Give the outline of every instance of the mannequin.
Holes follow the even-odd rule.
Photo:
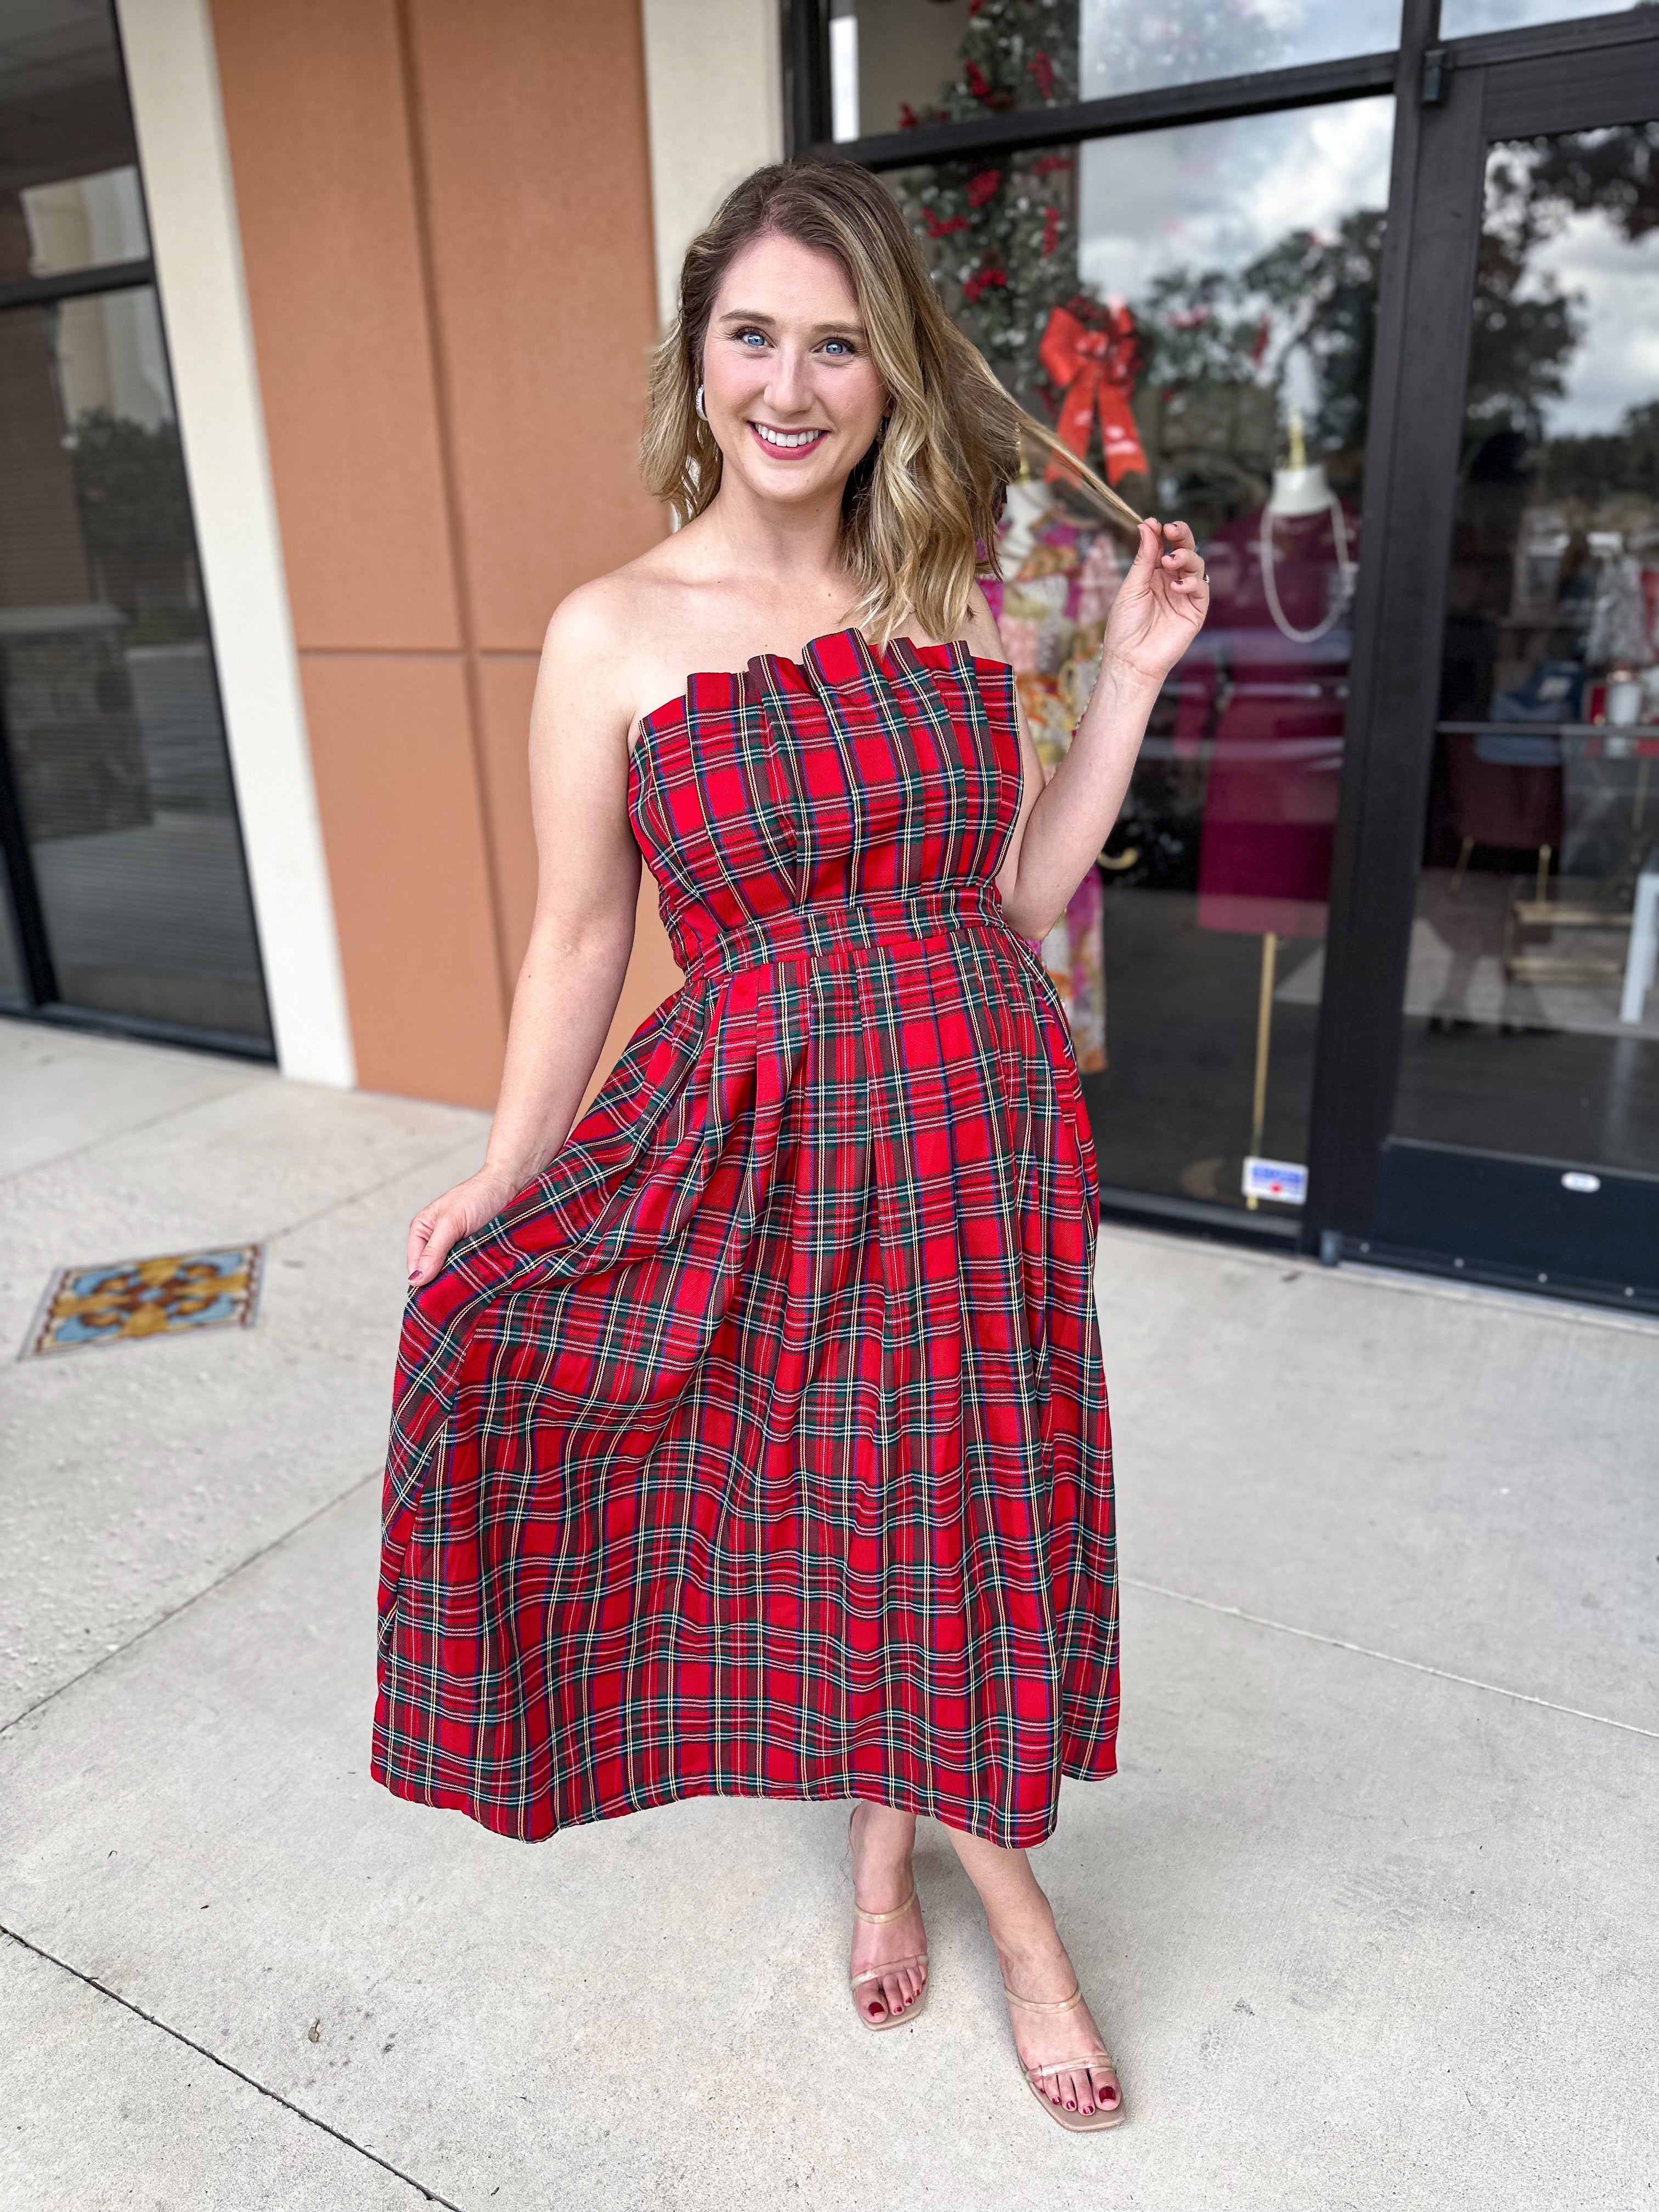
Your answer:
[[[1303,419],[1299,410],[1292,407],[1288,418],[1289,465],[1275,467],[1273,487],[1261,518],[1260,548],[1265,601],[1277,629],[1294,644],[1312,644],[1330,632],[1345,616],[1352,597],[1356,574],[1342,503],[1331,489],[1322,462],[1307,460]],[[1309,629],[1298,628],[1286,618],[1278,589],[1278,557],[1274,527],[1277,519],[1292,520],[1323,514],[1329,514],[1338,588],[1324,617]]]
[[[1302,515],[1318,512],[1329,507],[1333,495],[1322,462],[1308,462],[1305,443],[1305,426],[1300,410],[1293,406],[1288,410],[1287,427],[1288,453],[1286,464],[1276,465],[1267,507],[1274,514]]]
[[[1259,936],[1261,946],[1250,1156],[1261,1156],[1276,969],[1281,939],[1324,935],[1340,766],[1349,645],[1347,623],[1356,578],[1357,520],[1332,488],[1322,463],[1309,459],[1301,415],[1291,410],[1287,461],[1276,469],[1265,505],[1218,531],[1206,551],[1212,578],[1213,659],[1184,690],[1177,738],[1194,749],[1208,737],[1210,763],[1199,861],[1199,926]]]

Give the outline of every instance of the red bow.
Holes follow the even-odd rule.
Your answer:
[[[1085,325],[1066,307],[1052,309],[1040,345],[1040,356],[1049,378],[1064,393],[1056,430],[1060,443],[1080,458],[1086,457],[1094,414],[1098,408],[1108,481],[1114,485],[1127,473],[1146,471],[1148,465],[1129,405],[1138,359],[1133,318],[1127,306],[1109,313],[1103,328]],[[1054,455],[1045,473],[1051,479],[1073,474],[1059,454]]]

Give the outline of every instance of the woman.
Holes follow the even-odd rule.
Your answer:
[[[1109,1440],[1091,1280],[1098,1207],[1092,1149],[1063,1011],[1031,945],[1062,912],[1115,819],[1153,698],[1204,617],[1202,571],[1185,526],[1148,523],[1112,613],[1098,685],[1066,759],[1046,787],[978,575],[1018,453],[1021,415],[939,309],[915,246],[884,189],[852,166],[764,168],[736,189],[685,258],[678,319],[653,361],[645,472],[684,526],[631,564],[572,593],[550,623],[532,713],[530,766],[541,883],[484,1168],[416,1216],[387,1477],[374,1775],[390,1789],[526,1838],[696,1792],[852,1799],[854,2005],[870,2027],[914,2018],[927,1990],[925,1932],[909,1871],[917,1814],[943,1821],[987,1909],[1027,2081],[1064,2125],[1103,2127],[1122,2117],[1119,2083],[1024,1851],[1053,1832],[1060,1776],[1113,1771],[1118,1676]],[[631,944],[643,848],[684,984],[641,1026],[583,1118],[570,1127],[615,1012]]]

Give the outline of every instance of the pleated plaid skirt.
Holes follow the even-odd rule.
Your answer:
[[[957,645],[874,650],[852,629],[731,675],[703,674],[645,720],[629,767],[629,806],[684,983],[645,1020],[548,1169],[408,1303],[386,1474],[374,1775],[390,1790],[523,1839],[696,1793],[879,1800],[1006,1846],[1037,1844],[1054,1829],[1060,1778],[1112,1772],[1119,1700],[1110,1436],[1092,1279],[1099,1205],[1092,1145],[1063,1007],[1033,947],[1006,924],[994,880],[1018,813],[1021,779],[1012,671]]]

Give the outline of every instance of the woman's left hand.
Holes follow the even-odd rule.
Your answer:
[[[1159,685],[1202,627],[1209,605],[1209,586],[1191,529],[1183,521],[1162,524],[1150,517],[1141,522],[1137,555],[1116,595],[1107,623],[1103,654],[1103,673],[1115,666],[1125,674]]]

